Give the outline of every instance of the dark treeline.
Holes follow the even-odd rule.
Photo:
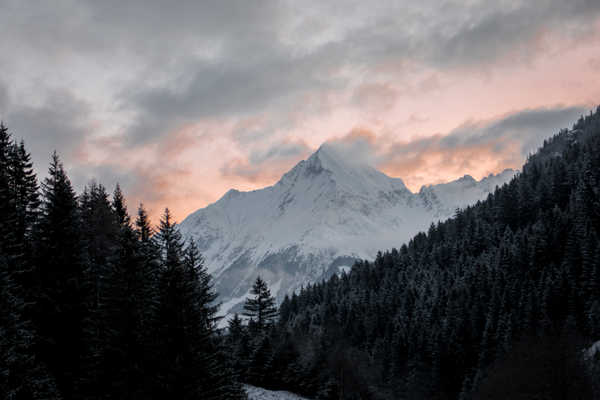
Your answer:
[[[16,143],[4,125],[0,128],[0,399],[242,399],[246,396],[232,371],[223,338],[217,334],[215,294],[201,257],[193,243],[185,245],[167,209],[155,232],[144,209],[141,205],[132,221],[119,186],[111,197],[101,184],[91,183],[80,196],[76,195],[57,155],[53,155],[47,177],[39,186],[24,144]]]
[[[249,348],[248,336],[239,333],[238,321],[232,323],[239,360],[238,371],[253,383],[277,389],[282,388],[320,399],[463,399],[471,398],[576,399],[600,398],[598,364],[584,362],[581,350],[600,337],[600,106],[596,112],[580,119],[570,131],[565,130],[545,142],[542,148],[529,158],[520,174],[485,200],[456,213],[454,218],[430,227],[429,232],[417,234],[407,245],[378,255],[374,262],[358,262],[350,272],[308,287],[283,301],[279,321],[260,342]],[[258,375],[255,367],[243,362],[260,345],[266,361]]]

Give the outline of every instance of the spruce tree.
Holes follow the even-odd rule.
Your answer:
[[[159,329],[161,370],[159,374],[160,380],[160,396],[175,398],[200,399],[242,398],[243,394],[231,371],[227,369],[223,352],[219,349],[219,343],[216,333],[216,307],[212,304],[216,297],[211,285],[209,276],[202,265],[202,259],[193,244],[184,249],[183,240],[167,208],[160,222],[157,239],[160,246],[161,260]]]
[[[79,217],[77,198],[58,156],[55,151],[52,158],[47,177],[42,184],[42,198],[40,218],[36,228],[35,302],[33,309],[34,327],[37,331],[36,348],[40,361],[48,365],[49,370],[55,377],[58,388],[65,399],[76,398],[80,382],[81,362],[83,346],[83,323],[86,316],[84,285],[84,273],[86,269],[83,254],[84,248]]]
[[[26,150],[23,140],[17,146],[16,142],[12,147],[10,161],[11,179],[10,190],[14,199],[13,203],[14,221],[13,229],[15,238],[17,242],[16,250],[21,263],[29,270],[31,261],[32,239],[32,233],[38,213],[39,201],[37,178],[33,169],[30,155]]]
[[[30,318],[31,314],[27,304],[31,302],[32,269],[31,234],[37,209],[37,181],[23,143],[18,145],[13,142],[6,127],[0,122],[0,208],[2,215],[0,222],[0,391],[6,398],[29,399],[60,398],[53,378],[42,361],[36,356],[34,347],[36,332]]]
[[[189,366],[190,352],[190,342],[186,335],[187,331],[185,325],[186,317],[184,300],[186,292],[184,289],[185,279],[183,260],[183,243],[181,237],[172,219],[170,212],[166,209],[161,219],[156,238],[159,247],[160,258],[159,297],[158,324],[159,358],[161,362],[159,373],[159,388],[161,395],[183,397],[186,387],[193,384],[185,374]],[[184,366],[184,360],[189,364]]]
[[[278,315],[277,308],[275,304],[275,300],[271,295],[270,291],[265,281],[258,276],[254,283],[250,293],[252,297],[246,299],[244,306],[244,311],[243,315],[250,318],[250,320],[258,332],[262,332],[264,328],[274,323]]]
[[[17,216],[15,212],[16,194],[12,189],[12,172],[14,166],[12,160],[13,155],[12,151],[14,144],[7,128],[0,122],[0,214],[2,217],[0,220],[0,237],[2,240],[0,243],[0,251],[8,256],[15,253],[16,238],[14,230],[14,227],[17,222]]]
[[[54,379],[44,363],[42,363],[36,358],[33,346],[35,339],[35,332],[31,322],[25,316],[26,311],[24,297],[20,287],[11,276],[10,267],[5,257],[0,253],[0,392],[6,399],[60,399],[61,397],[56,387]]]

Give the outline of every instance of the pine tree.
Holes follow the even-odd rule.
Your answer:
[[[232,373],[226,366],[225,358],[216,335],[217,308],[213,303],[216,298],[209,276],[204,268],[202,259],[193,243],[185,249],[179,232],[167,208],[161,219],[157,236],[161,255],[160,300],[159,322],[161,327],[159,337],[161,341],[160,360],[163,366],[160,372],[160,396],[175,398],[200,399],[242,398],[243,394]]]
[[[35,339],[35,332],[30,321],[25,318],[25,304],[23,295],[18,285],[11,277],[11,272],[5,257],[0,254],[0,391],[6,399],[60,399],[61,397],[56,387],[55,381],[45,365],[36,359],[32,345]]]
[[[116,278],[115,271],[119,246],[119,237],[120,227],[105,188],[100,184],[92,182],[86,188],[80,199],[80,210],[86,261],[86,267],[84,275],[84,283],[87,296],[88,315],[84,327],[84,367],[82,371],[84,375],[81,386],[82,391],[89,396],[99,396],[110,391],[113,385],[117,384],[116,373],[123,364],[116,359],[120,349],[115,339],[118,328],[113,320],[120,306],[115,303],[120,282]]]
[[[258,332],[262,332],[267,326],[272,325],[277,317],[278,313],[275,303],[275,299],[271,295],[270,291],[265,281],[258,276],[252,288],[250,294],[254,297],[247,298],[244,307],[244,316],[249,317]]]
[[[54,380],[43,362],[36,358],[34,344],[36,333],[32,323],[27,305],[30,301],[29,297],[32,283],[31,270],[31,233],[37,209],[37,181],[23,143],[14,144],[6,127],[0,122],[0,208],[2,215],[0,222],[0,391],[6,398],[27,399],[60,398]]]
[[[150,221],[147,212],[141,203],[138,208],[137,215],[135,223],[135,230],[139,240],[143,243],[148,243],[152,241],[152,237],[154,232],[150,224]]]
[[[127,208],[125,204],[125,199],[119,184],[117,184],[113,193],[112,207],[117,219],[117,223],[123,228],[131,228],[130,223],[130,217],[128,213]]]
[[[48,174],[42,185],[42,203],[40,217],[35,234],[36,240],[36,266],[35,275],[37,283],[35,290],[35,304],[32,311],[33,315],[34,327],[38,333],[35,347],[40,361],[48,365],[49,370],[55,376],[58,389],[66,400],[76,396],[81,370],[83,323],[86,316],[85,296],[83,289],[85,265],[83,255],[83,246],[76,195],[55,151],[53,155]]]
[[[14,235],[17,242],[17,251],[22,264],[30,262],[30,256],[32,247],[32,231],[38,214],[39,200],[37,178],[33,169],[30,155],[26,150],[23,140],[17,145],[16,143],[12,146],[10,167],[11,173],[11,192],[14,199],[14,226],[13,224]],[[27,265],[28,270],[31,265]]]
[[[184,251],[184,262],[186,273],[188,278],[193,284],[193,294],[197,303],[195,306],[202,310],[204,314],[203,318],[207,329],[210,333],[214,333],[214,325],[220,320],[216,316],[218,311],[218,307],[215,303],[219,295],[214,291],[212,283],[212,277],[208,273],[204,264],[204,260],[197,247],[194,241],[190,240]]]
[[[2,240],[0,243],[0,251],[13,259],[15,252],[16,239],[14,227],[17,222],[17,216],[15,212],[16,194],[12,188],[13,175],[12,150],[14,145],[10,134],[4,125],[0,122],[0,215],[2,215],[2,219],[0,219],[0,237]]]
[[[103,321],[107,333],[104,351],[103,366],[106,372],[100,382],[101,389],[110,396],[122,396],[132,399],[140,399],[151,398],[158,364],[156,337],[158,301],[158,268],[156,247],[149,237],[145,243],[141,241],[131,224],[123,194],[117,185],[110,205],[113,219],[116,229],[115,246],[110,267],[107,272],[109,284],[106,291],[104,308],[107,312]]]
[[[231,354],[231,358],[230,365],[237,376],[245,376],[247,371],[251,351],[249,334],[241,319],[236,312],[228,322],[227,346]]]
[[[238,343],[244,333],[244,326],[242,320],[236,312],[233,317],[228,321],[228,337],[232,343]]]

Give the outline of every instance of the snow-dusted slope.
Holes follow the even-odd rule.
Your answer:
[[[248,395],[248,400],[308,400],[305,398],[297,395],[286,391],[272,391],[248,385],[245,385],[244,387]]]
[[[279,299],[304,285],[327,277],[348,267],[358,258],[373,258],[378,250],[398,247],[419,231],[428,228],[431,223],[451,216],[457,207],[463,207],[485,197],[498,185],[502,185],[515,174],[511,169],[488,177],[479,182],[468,176],[447,184],[423,187],[416,195],[407,189],[401,179],[392,178],[371,167],[348,160],[331,145],[325,144],[306,160],[300,162],[273,186],[249,192],[229,191],[218,201],[190,215],[179,225],[183,235],[195,239],[204,256],[210,273],[215,277],[216,287],[221,296],[223,314],[238,311],[255,277],[259,274],[269,282],[272,293]]]

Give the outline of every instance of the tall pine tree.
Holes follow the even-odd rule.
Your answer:
[[[37,353],[41,361],[46,363],[55,377],[58,388],[65,399],[75,398],[79,388],[83,345],[83,323],[86,316],[84,285],[84,247],[78,209],[77,198],[58,156],[55,151],[52,158],[47,177],[42,184],[42,200],[40,217],[36,232],[36,270],[35,305],[33,311],[34,324],[37,331],[36,345]]]
[[[272,296],[266,282],[259,276],[258,276],[254,283],[250,293],[252,297],[247,298],[244,305],[244,311],[243,315],[250,318],[251,325],[255,326],[257,331],[262,332],[264,328],[274,323],[278,314],[277,308],[275,304],[275,300]]]

